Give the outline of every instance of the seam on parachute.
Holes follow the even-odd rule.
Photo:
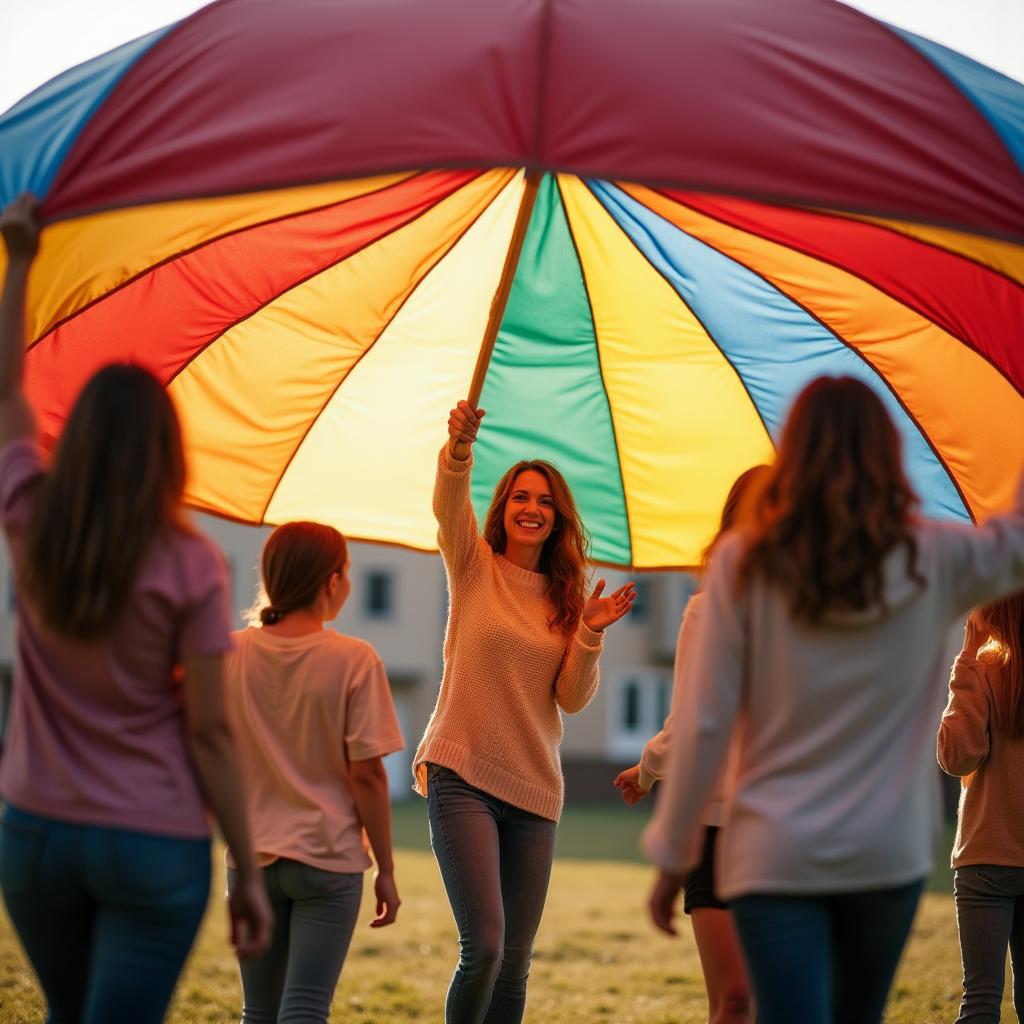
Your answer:
[[[543,6],[541,15],[540,34],[538,45],[538,62],[534,111],[533,154],[533,160],[539,163],[546,121],[543,114],[546,109],[545,95],[549,77],[549,59],[552,15],[552,0],[542,0]]]
[[[216,235],[162,258],[137,272],[101,295],[95,297],[78,309],[56,321],[26,347],[26,352],[42,343],[60,328],[118,292],[154,272],[205,247],[242,233],[294,218],[323,211],[335,207],[339,207],[366,197],[379,194],[406,184],[428,172],[410,172],[408,177],[346,199],[294,211],[251,223]],[[203,202],[205,197],[196,197],[173,202]]]
[[[629,568],[633,567],[634,551],[632,521],[629,508],[629,498],[625,484],[622,469],[622,457],[616,429],[615,415],[604,374],[601,350],[592,301],[583,260],[578,245],[559,180],[556,175],[555,182],[563,215],[580,272],[594,338],[594,346],[597,358],[599,376],[608,411],[615,449],[616,465],[622,497],[627,535],[629,562]],[[613,218],[605,211],[606,215],[614,222]]]
[[[863,282],[929,323],[968,349],[990,365],[1019,395],[1024,396],[1024,391],[992,357],[979,349],[968,339],[940,323],[927,313],[917,308],[859,272],[840,264],[833,259],[810,252],[799,244],[784,242],[765,236],[758,231],[743,227],[723,217],[709,213],[656,188],[654,192],[668,201],[680,206],[729,228],[760,239],[771,244],[790,249],[818,262],[830,266]],[[871,226],[869,222],[847,221],[851,223],[859,223]]]
[[[1011,169],[1024,185],[1024,173],[1010,149],[1008,142],[1004,140],[982,108],[954,78],[924,52],[916,47],[902,32],[907,32],[912,35],[918,35],[908,30],[900,29],[880,19],[874,18],[859,9],[851,7],[860,17],[875,25],[880,25],[888,36],[895,38],[902,46],[909,50],[934,73],[938,74],[947,81],[966,104],[976,117],[979,117],[985,129],[996,143],[997,149],[1002,151]],[[996,70],[976,61],[981,66],[991,71]]]
[[[1024,291],[1024,281],[1018,280],[1006,271],[988,264],[976,257],[930,240],[909,233],[880,218],[876,218],[872,215],[863,215],[849,214],[841,210],[796,204],[783,204],[779,203],[774,205],[811,213],[855,224],[863,224],[898,236],[925,247],[944,253],[1003,279],[1018,289]],[[1004,244],[1022,244],[980,235],[972,235],[982,241],[994,241]],[[957,230],[962,234],[973,234],[960,229],[944,228],[941,230]],[[912,225],[916,222],[904,221],[894,222]],[[862,217],[872,217],[866,220]]]
[[[948,477],[972,522],[977,521],[973,510],[945,459],[937,449],[917,418],[909,409],[902,398],[878,368],[861,352],[830,327],[815,313],[794,297],[743,261],[728,253],[723,252],[711,243],[674,224],[644,204],[640,203],[648,211],[683,233],[699,242],[720,255],[742,267],[799,308],[863,363],[891,394],[925,442]]]
[[[166,195],[118,203],[114,202],[86,207],[43,220],[43,226],[119,209],[133,209],[175,201],[226,197],[262,191],[269,191],[409,172],[409,165],[391,165],[363,168],[347,173],[324,175],[318,177],[251,184],[222,190]],[[705,180],[672,179],[661,176],[638,176],[624,180],[656,190],[665,188],[738,197],[775,205],[802,206],[813,209],[823,208],[833,201],[810,197],[800,200],[788,195],[767,191],[726,188]],[[482,171],[500,168],[524,168],[542,173],[563,173],[583,179],[608,180],[607,169],[595,169],[564,164],[550,165],[537,160],[524,162],[521,153],[487,160],[458,160],[417,162],[418,172],[472,170]],[[947,229],[1020,246],[1024,244],[1024,234],[974,226],[937,217],[922,216],[910,217],[903,211],[854,204],[845,208],[851,213]]]
[[[371,343],[363,350],[344,376],[337,382],[323,402],[319,410],[309,422],[281,470],[276,482],[271,489],[260,517],[261,522],[265,522],[266,514],[287,472],[305,441],[320,418],[337,393],[356,368],[375,346],[383,334],[418,290],[423,283],[463,239],[506,188],[516,173],[511,171],[506,179],[482,208],[458,234],[441,256],[414,285],[402,300],[390,318],[384,323]],[[433,209],[440,204],[436,204],[428,209]],[[457,194],[462,188],[451,194]]]
[[[255,316],[272,303],[321,274],[357,255],[365,249],[382,241],[407,226],[414,223],[441,202],[458,192],[472,181],[477,180],[478,176],[469,179],[444,197],[408,219],[394,226],[386,232],[367,241],[342,257],[327,264],[291,283],[242,316],[225,326],[214,336],[189,356],[163,383],[165,390],[201,355],[231,330]]]
[[[745,381],[733,362],[701,318],[687,301],[678,291],[662,271],[653,264],[630,234],[607,209],[601,199],[594,191],[588,182],[584,183],[594,196],[595,200],[605,209],[611,219],[645,262],[661,277],[699,325],[712,344],[719,352],[726,365],[733,371],[751,406],[761,422],[767,438],[773,449],[777,451],[774,440],[762,413]],[[653,211],[648,211],[657,216]],[[649,209],[641,203],[644,208]]]
[[[124,79],[140,65],[142,61],[164,45],[167,40],[183,31],[185,27],[214,8],[222,6],[228,0],[214,0],[165,26],[163,31],[157,39],[131,62],[105,94],[96,104],[81,126],[65,152],[47,190],[47,199],[56,184],[64,179],[66,167],[80,145],[82,137],[100,110],[108,105],[123,87]],[[89,58],[73,66],[71,70],[87,63],[93,58]],[[137,40],[128,40],[124,45]],[[157,28],[152,31],[161,31]]]

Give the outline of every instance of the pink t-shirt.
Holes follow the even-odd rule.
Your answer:
[[[236,648],[227,665],[227,692],[245,781],[253,844],[262,865],[284,856],[331,872],[363,872],[370,864],[362,838],[362,829],[349,783],[349,762],[388,755],[404,747],[385,671],[379,656],[368,643],[327,629],[298,637],[282,637],[257,627],[235,633]]]
[[[23,594],[18,593],[15,674],[10,718],[0,773],[0,790],[7,801],[29,812],[74,823],[108,826],[177,837],[200,838],[210,834],[198,785],[187,751],[184,710],[177,668],[187,656],[213,654],[230,649],[230,623],[224,563],[217,549],[201,534],[172,529],[155,540],[144,557],[126,606],[103,639],[85,642],[57,634],[43,624]],[[33,442],[22,438],[0,451],[0,519],[16,566],[44,470],[40,452]]]

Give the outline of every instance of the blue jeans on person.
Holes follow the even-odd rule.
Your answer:
[[[879,1024],[902,950],[908,938],[924,881],[887,889],[820,895],[754,894],[729,901],[754,989],[758,1024]]]
[[[1013,1001],[1018,1022],[1024,1012],[1024,868],[1010,866],[972,865],[955,869],[954,890],[963,969],[963,994],[957,1024],[998,1024],[1004,988],[1006,951],[1009,946],[1013,979]]]
[[[265,867],[262,873],[275,918],[270,946],[262,956],[239,962],[244,999],[242,1024],[325,1024],[347,951],[356,925],[362,894],[363,872],[332,872],[282,857]],[[229,892],[237,883],[237,871],[228,869]]]
[[[211,873],[210,842],[206,839],[181,839],[106,827],[77,825],[28,813],[7,804],[0,822],[0,887],[11,920],[48,1001],[48,1024],[108,1024],[127,1020],[135,1024],[161,1023],[208,902]]]
[[[473,787],[453,771],[433,764],[428,766],[428,809],[431,843],[459,932],[460,958],[448,990],[445,1009],[445,1024],[518,1024],[523,1018],[534,938],[541,919],[553,861],[556,823],[521,809]]]

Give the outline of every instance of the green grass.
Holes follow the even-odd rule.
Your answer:
[[[706,1007],[696,949],[687,925],[675,941],[654,932],[643,911],[652,871],[638,861],[636,839],[647,810],[572,808],[560,826],[559,851],[531,978],[527,1020],[547,1024],[704,1024]],[[396,808],[397,868],[403,903],[398,924],[381,932],[365,926],[372,915],[367,901],[335,998],[331,1021],[340,1024],[399,1024],[438,1021],[448,980],[457,955],[456,931],[427,842],[424,803],[418,801]],[[953,903],[946,890],[926,894],[893,991],[886,1024],[946,1024],[955,1017],[959,994],[960,967]],[[236,970],[225,940],[220,876],[207,917],[168,1018],[172,1024],[233,1024],[239,1018],[240,992]],[[0,1024],[42,1024],[43,1004],[5,918],[0,917]],[[610,851],[634,862],[593,859]],[[1009,1001],[1005,1002],[1005,1019],[1013,1019]]]

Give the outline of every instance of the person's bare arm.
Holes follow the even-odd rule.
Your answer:
[[[185,695],[187,740],[202,791],[221,830],[237,866],[239,881],[229,900],[231,939],[240,958],[259,956],[268,946],[273,918],[261,873],[256,865],[250,838],[245,795],[233,737],[228,720],[223,691],[223,654],[190,656],[185,661]]]
[[[34,431],[34,420],[22,390],[25,352],[25,303],[29,273],[38,248],[39,230],[36,218],[36,199],[27,193],[15,200],[0,214],[0,229],[7,251],[7,264],[0,304],[0,447],[22,436],[31,436]]]
[[[359,818],[367,833],[377,866],[375,878],[376,916],[371,922],[371,927],[382,927],[394,923],[400,903],[394,876],[391,823],[391,810],[387,777],[381,756],[349,762],[350,783]]]

